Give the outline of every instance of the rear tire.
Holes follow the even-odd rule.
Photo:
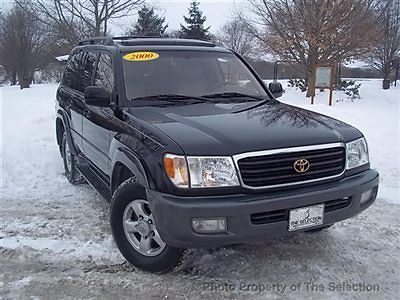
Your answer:
[[[74,184],[78,184],[84,182],[84,180],[82,176],[76,167],[77,160],[75,155],[70,151],[70,147],[67,140],[66,132],[63,133],[61,148],[61,152],[63,160],[65,175],[70,183]]]
[[[181,249],[169,246],[163,242],[157,231],[152,214],[149,207],[148,202],[144,188],[136,182],[135,178],[130,178],[121,184],[116,190],[112,198],[110,220],[112,232],[115,242],[120,251],[127,261],[137,268],[155,273],[165,273],[175,268],[181,263],[185,249]]]

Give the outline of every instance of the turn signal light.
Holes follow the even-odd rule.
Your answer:
[[[188,172],[186,160],[184,156],[173,155],[171,154],[166,154],[164,158],[164,165],[165,171],[170,180],[177,186],[183,188],[189,188]]]

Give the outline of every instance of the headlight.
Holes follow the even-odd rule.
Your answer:
[[[350,169],[361,166],[368,163],[369,161],[368,151],[367,144],[365,138],[361,138],[361,139],[356,140],[349,143],[346,143],[346,169]]]
[[[171,154],[166,154],[164,157],[164,165],[165,171],[168,176],[173,183],[178,187],[184,188],[188,188],[189,187],[188,180],[188,173],[186,160],[184,156],[179,156]]]
[[[193,188],[220,187],[239,186],[239,182],[232,158],[230,157],[187,157],[170,154],[166,154],[164,158],[164,165],[165,171],[169,178],[177,187],[184,188],[189,188],[189,173],[190,175],[190,187]]]
[[[191,188],[216,187],[238,186],[239,182],[233,162],[232,157],[187,157],[189,169],[190,177]]]

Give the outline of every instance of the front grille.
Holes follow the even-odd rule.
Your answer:
[[[287,208],[289,209],[284,209],[266,212],[255,213],[250,215],[251,223],[255,225],[269,224],[272,223],[286,221],[288,220],[289,212],[292,208]],[[350,206],[352,200],[351,197],[345,197],[343,198],[337,199],[324,202],[325,206],[324,213],[332,212]]]
[[[285,185],[289,185],[298,184],[307,181],[312,181],[335,177],[340,175],[344,171],[345,165],[345,148],[341,146],[331,148],[317,149],[284,153],[280,153],[246,157],[238,159],[237,162],[239,168],[242,181],[245,185],[251,188],[258,188]],[[294,168],[294,162],[300,159],[306,159],[309,163],[309,169],[303,173],[297,173]]]

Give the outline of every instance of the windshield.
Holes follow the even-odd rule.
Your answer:
[[[135,100],[133,99],[162,95],[181,95],[197,97],[233,93],[247,95],[259,98],[263,98],[267,96],[265,90],[248,69],[234,54],[228,53],[201,51],[157,51],[148,52],[131,52],[123,54],[123,66],[127,99]]]

